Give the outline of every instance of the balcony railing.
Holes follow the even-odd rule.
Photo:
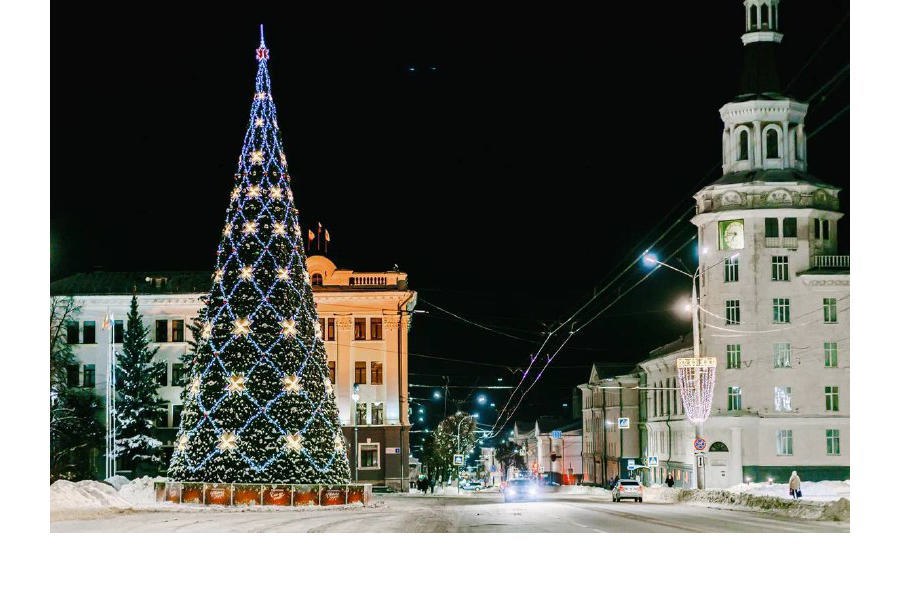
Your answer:
[[[833,268],[850,269],[850,255],[818,255],[813,257],[812,266],[814,268]]]
[[[767,237],[765,239],[765,247],[770,248],[776,248],[781,247],[791,249],[797,249],[798,245],[798,239],[795,237]]]
[[[349,285],[355,287],[365,287],[369,286],[378,287],[382,287],[388,285],[388,278],[385,276],[360,276],[356,275],[349,278]]]

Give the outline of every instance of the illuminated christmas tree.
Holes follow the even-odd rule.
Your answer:
[[[221,240],[207,306],[201,313],[200,338],[187,383],[188,392],[168,476],[179,481],[342,484],[349,482],[350,470],[333,391],[326,364],[326,356],[303,250],[301,225],[294,203],[267,68],[269,53],[261,36],[254,98]]]

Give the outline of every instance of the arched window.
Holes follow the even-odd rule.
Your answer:
[[[749,135],[747,130],[742,130],[739,135],[738,160],[748,160],[749,156]]]
[[[772,29],[769,25],[769,10],[767,5],[763,5],[761,8],[761,14],[760,21],[761,29]]]
[[[766,131],[766,157],[771,159],[780,157],[779,148],[778,132],[773,128]]]
[[[710,452],[728,452],[729,450],[725,444],[721,442],[714,442],[709,449]]]
[[[323,278],[322,274],[318,273],[314,273],[316,274],[313,274],[311,279],[312,283],[312,285],[316,286],[320,286],[323,285]]]
[[[750,29],[753,30],[757,29],[757,7],[752,5],[750,11]]]

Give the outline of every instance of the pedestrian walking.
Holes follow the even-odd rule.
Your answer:
[[[672,476],[671,474],[666,477],[665,482],[668,487],[671,488],[673,487],[675,482],[674,479],[673,474]]]
[[[428,485],[430,489],[431,494],[434,495],[435,480],[433,478],[429,478],[428,481]]]
[[[796,471],[793,471],[790,477],[789,482],[789,488],[790,494],[794,499],[798,499],[802,497],[801,486],[801,481]]]

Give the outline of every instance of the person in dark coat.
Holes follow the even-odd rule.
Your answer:
[[[432,495],[434,495],[435,480],[433,478],[429,478],[427,481],[428,486]]]
[[[666,485],[671,488],[674,487],[674,478],[670,473],[665,480]]]

